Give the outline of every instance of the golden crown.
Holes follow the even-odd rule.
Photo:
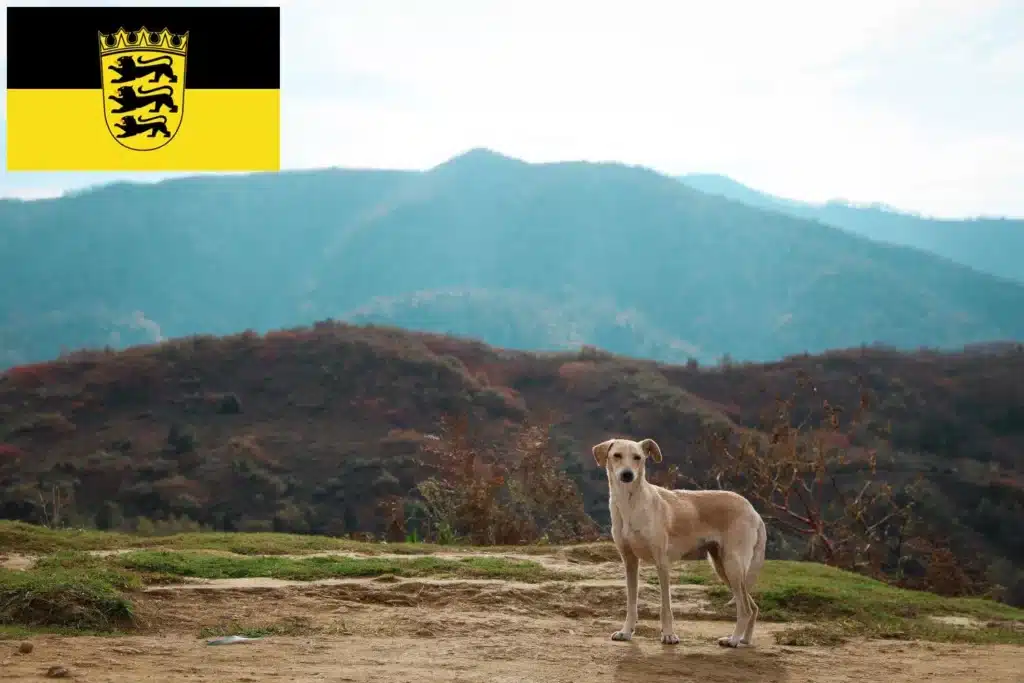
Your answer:
[[[173,34],[166,28],[159,32],[148,30],[145,26],[136,31],[126,31],[122,28],[111,34],[99,33],[100,55],[118,52],[149,49],[169,52],[183,56],[186,54],[188,39],[188,32],[181,34]]]

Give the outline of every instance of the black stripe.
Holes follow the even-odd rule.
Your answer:
[[[136,8],[100,7],[7,7],[7,88],[12,89],[97,89],[102,88],[98,33],[110,34],[121,28],[130,31],[144,26],[150,30],[160,31],[165,28],[176,34],[188,32],[186,88],[191,89],[280,89],[280,7],[158,7]]]

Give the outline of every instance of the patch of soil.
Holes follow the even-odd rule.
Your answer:
[[[536,584],[481,580],[404,579],[382,582],[372,579],[343,579],[301,582],[262,578],[214,580],[189,584],[149,587],[137,600],[137,612],[149,629],[163,630],[201,619],[222,605],[237,613],[243,604],[255,605],[255,616],[262,612],[261,603],[273,603],[279,611],[293,616],[368,609],[374,606],[402,607],[416,610],[445,609],[471,613],[476,611],[519,616],[546,617],[557,616],[577,619],[594,617],[615,618],[623,611],[624,591],[621,581],[595,581]],[[702,587],[676,586],[673,590],[673,610],[679,619],[714,618]],[[658,619],[660,599],[657,587],[640,584],[639,589],[641,619]],[[166,618],[170,609],[178,612],[170,624]]]
[[[661,646],[653,623],[644,623],[631,643],[614,643],[608,638],[619,622],[491,613],[487,610],[400,608],[364,605],[346,610],[335,604],[317,612],[317,602],[307,597],[285,605],[260,594],[247,594],[207,611],[232,611],[239,617],[279,618],[283,612],[306,608],[323,623],[344,622],[344,629],[316,630],[299,635],[269,636],[259,641],[211,648],[191,630],[192,614],[188,628],[132,637],[96,638],[37,637],[33,654],[6,659],[0,677],[11,680],[36,680],[52,665],[66,666],[76,680],[130,683],[147,680],[202,682],[283,680],[306,681],[469,683],[576,683],[580,680],[623,683],[706,681],[718,683],[848,683],[883,680],[894,682],[984,680],[988,683],[1018,683],[1024,666],[1024,649],[1006,646],[976,647],[906,643],[860,642],[837,648],[787,648],[773,645],[770,633],[776,625],[764,625],[757,648],[723,650],[713,642],[732,625],[712,622],[676,622],[680,645]],[[203,605],[168,605],[169,611],[180,614]]]
[[[151,587],[136,596],[141,632],[130,637],[35,637],[31,654],[1,656],[1,680],[39,680],[51,666],[65,666],[74,680],[132,683],[169,680],[195,683],[263,680],[440,683],[536,683],[703,681],[710,683],[861,683],[868,681],[1019,683],[1024,666],[1024,647],[976,646],[884,641],[857,641],[834,647],[796,647],[776,645],[772,634],[795,624],[758,623],[754,648],[722,649],[714,641],[732,631],[733,623],[715,619],[708,609],[703,586],[673,587],[678,646],[660,645],[657,587],[640,582],[640,621],[632,643],[610,641],[624,615],[624,589],[617,565],[609,562],[589,565],[587,581],[532,584],[487,580],[367,579],[302,582],[256,579],[193,582],[185,585]],[[234,631],[269,633],[258,641],[218,647],[207,646],[200,634],[229,634]]]
[[[35,564],[36,558],[32,556],[13,553],[0,553],[0,568],[18,571],[24,571],[30,569]]]

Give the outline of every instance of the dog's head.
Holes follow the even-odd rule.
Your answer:
[[[659,446],[654,440],[649,438],[638,442],[626,439],[612,439],[593,446],[592,451],[598,465],[605,468],[607,473],[610,484],[632,485],[644,479],[646,462],[649,457],[655,462],[662,462],[662,454]]]

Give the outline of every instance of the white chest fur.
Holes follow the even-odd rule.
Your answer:
[[[650,502],[645,499],[645,491],[639,490],[632,494],[619,492],[610,494],[609,505],[612,521],[612,537],[618,546],[627,548],[640,559],[647,562],[654,561],[651,549],[656,545],[651,535],[654,529],[650,516],[651,510]]]

